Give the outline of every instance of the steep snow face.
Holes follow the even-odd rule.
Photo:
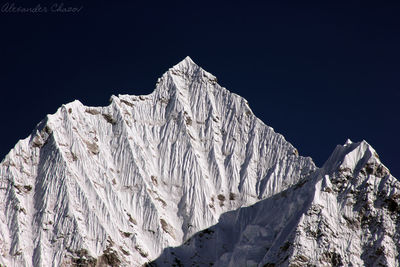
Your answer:
[[[153,260],[167,247],[180,245],[193,234],[217,223],[221,214],[275,195],[301,180],[315,170],[315,166],[310,158],[301,157],[293,146],[254,116],[246,100],[218,85],[216,78],[196,65],[189,57],[167,71],[158,81],[155,91],[149,95],[139,96],[121,95],[111,97],[111,104],[106,107],[87,107],[77,101],[64,105],[54,114],[50,115],[38,125],[32,135],[18,143],[0,164],[0,263],[9,266],[64,266],[74,264],[135,266]]]
[[[348,142],[343,146],[338,146],[323,167],[304,180],[280,193],[253,205],[223,214],[217,224],[193,236],[182,246],[166,249],[158,259],[151,264],[160,266],[180,263],[187,266],[265,266],[399,266],[400,238],[400,182],[394,178],[380,161],[374,149],[364,141],[359,143]]]

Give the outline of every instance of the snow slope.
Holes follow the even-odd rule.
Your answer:
[[[378,156],[372,147],[364,141],[359,143],[348,142],[343,146],[338,146],[323,167],[305,179],[278,194],[259,202],[252,206],[224,213],[217,224],[196,234],[179,247],[165,249],[162,255],[150,266],[264,266],[268,267],[279,266],[400,266],[400,182],[394,178],[380,161]]]
[[[259,206],[281,196],[288,188],[309,176],[316,168],[311,159],[299,156],[296,149],[279,134],[255,117],[245,99],[219,86],[215,77],[198,66],[188,57],[160,77],[153,94],[140,96],[120,95],[111,97],[111,104],[106,107],[88,107],[77,101],[64,105],[53,115],[48,115],[26,139],[19,141],[0,164],[0,265],[13,266],[138,266],[155,259],[168,247],[181,245],[194,234],[217,223],[221,214],[254,204]],[[220,258],[222,264],[230,261],[241,251],[239,246],[231,249],[233,254]],[[285,215],[278,208],[276,220]],[[317,244],[310,243],[306,249],[313,249]],[[267,235],[274,235],[277,229],[273,228]],[[238,222],[244,225],[251,217]],[[262,262],[269,261],[268,253]]]

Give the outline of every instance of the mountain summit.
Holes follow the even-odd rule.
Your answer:
[[[375,151],[365,142],[355,143],[348,142],[343,146],[338,146],[325,165],[318,170],[310,158],[299,156],[297,150],[278,133],[255,117],[246,100],[220,86],[215,76],[203,70],[188,57],[159,77],[154,93],[139,96],[125,95],[112,96],[108,107],[88,107],[77,101],[64,105],[40,122],[29,137],[18,142],[0,164],[0,264],[9,266],[139,266],[146,264],[164,266],[212,266],[278,266],[282,265],[303,266],[307,263],[318,266],[365,265],[375,264],[398,265],[399,223],[399,183],[380,162]]]

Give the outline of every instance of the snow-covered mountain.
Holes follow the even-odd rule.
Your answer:
[[[400,184],[380,161],[374,149],[366,142],[354,143],[349,141],[343,146],[338,146],[324,166],[305,179],[278,194],[260,201],[254,205],[223,214],[217,224],[196,234],[179,247],[165,249],[161,256],[149,266],[224,266],[263,266],[267,267],[280,266],[400,266]]]
[[[19,141],[0,164],[0,264],[8,266],[138,266],[148,263],[160,266],[190,266],[194,265],[211,266],[305,266],[375,265],[394,266],[399,265],[399,224],[400,184],[380,162],[375,152],[366,142],[346,144],[338,147],[323,167],[318,170],[310,158],[299,156],[297,150],[278,133],[255,117],[246,100],[218,85],[216,77],[205,71],[187,57],[160,77],[153,94],[140,96],[120,95],[111,97],[109,107],[88,107],[77,101],[62,106],[55,114],[47,116],[26,139]]]

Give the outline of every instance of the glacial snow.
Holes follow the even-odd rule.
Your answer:
[[[354,143],[349,140],[336,148],[323,167],[317,169],[310,158],[299,156],[297,150],[279,134],[255,117],[246,100],[218,85],[216,77],[202,69],[188,57],[159,77],[154,93],[139,96],[125,95],[112,96],[108,107],[88,107],[77,101],[66,104],[40,122],[29,137],[17,143],[0,165],[0,265],[13,266],[203,266],[399,266],[400,236],[400,184],[380,161],[374,149],[365,141]]]
[[[316,168],[311,159],[299,156],[296,149],[279,134],[255,117],[246,100],[218,85],[216,77],[202,69],[188,57],[164,74],[158,81],[153,93],[141,96],[121,95],[111,97],[109,107],[88,107],[76,100],[59,108],[55,114],[47,116],[26,139],[19,141],[0,164],[0,264],[8,266],[65,266],[82,264],[102,266],[112,265],[137,266],[156,259],[166,247],[180,246],[194,234],[218,223],[221,214],[254,204],[258,205],[285,192],[288,188],[309,176]],[[264,233],[271,236],[276,232]]]

